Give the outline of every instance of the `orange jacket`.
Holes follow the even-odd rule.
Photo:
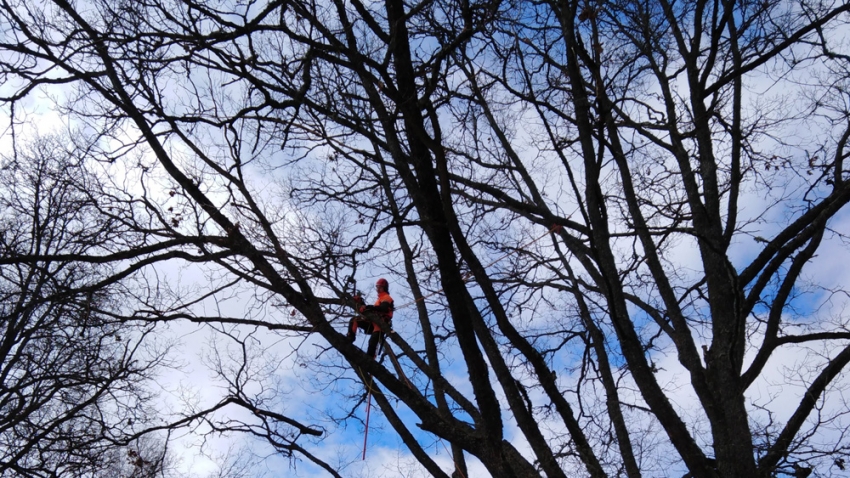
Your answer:
[[[374,305],[380,314],[382,319],[388,322],[392,320],[393,314],[394,303],[392,298],[389,293],[381,291],[379,292],[378,297]]]

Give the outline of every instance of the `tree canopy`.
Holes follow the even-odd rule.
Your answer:
[[[263,441],[279,455],[306,462],[333,477],[347,474],[328,437],[360,420],[367,386],[386,423],[424,474],[465,478],[482,468],[494,477],[641,476],[743,477],[826,476],[843,472],[849,451],[845,375],[850,358],[847,271],[850,117],[849,3],[805,0],[427,1],[0,0],[0,96],[9,120],[3,139],[17,162],[34,116],[46,101],[79,147],[81,159],[104,173],[99,183],[84,188],[93,223],[109,224],[115,232],[105,243],[87,227],[72,229],[70,239],[99,246],[3,252],[0,268],[41,267],[60,261],[103,270],[79,307],[162,338],[178,323],[202,324],[214,335],[206,360],[222,383],[214,405],[187,408],[154,429],[204,426],[208,432],[244,433]],[[397,307],[383,356],[374,361],[344,337],[356,292],[379,277],[387,277]],[[326,393],[339,404],[331,410],[312,409],[290,380],[312,393]],[[127,300],[113,308],[90,297],[120,283]],[[177,267],[199,271],[189,287],[168,274]],[[449,462],[432,451],[439,441],[452,451]]]

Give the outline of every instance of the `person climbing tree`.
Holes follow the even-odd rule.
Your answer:
[[[376,281],[376,287],[378,298],[373,306],[367,306],[360,295],[354,296],[355,307],[360,315],[350,319],[347,337],[352,343],[355,339],[358,328],[364,331],[367,335],[371,335],[368,346],[367,352],[372,358],[376,358],[377,347],[386,332],[391,331],[391,321],[393,316],[394,302],[388,291],[388,280],[381,278]]]

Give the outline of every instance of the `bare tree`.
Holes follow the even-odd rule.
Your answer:
[[[845,161],[850,128],[847,100],[848,58],[843,34],[850,4],[822,2],[445,2],[197,2],[188,0],[78,3],[3,1],[3,76],[14,86],[4,97],[15,132],[17,113],[38,88],[74,89],[55,106],[105,139],[94,153],[138,175],[138,185],[116,184],[112,195],[133,239],[109,255],[79,257],[137,273],[170,258],[208,267],[211,283],[194,294],[175,294],[167,305],[145,298],[128,317],[151,324],[183,320],[208,324],[230,348],[213,348],[213,365],[226,386],[218,405],[190,411],[170,427],[202,420],[211,432],[242,432],[259,437],[287,456],[305,458],[337,477],[342,471],[306,445],[324,434],[307,410],[292,410],[273,386],[276,366],[257,366],[257,330],[296,345],[293,352],[319,388],[355,379],[368,386],[386,421],[425,471],[435,476],[469,476],[468,456],[474,456],[492,476],[639,476],[677,473],[703,477],[803,476],[843,469],[848,452],[845,403],[838,403],[850,354],[845,288],[815,267],[819,250],[846,255],[844,226],[838,220],[850,198]],[[372,361],[342,335],[358,278],[385,275],[409,286],[411,303],[399,300],[396,323],[383,359]],[[808,354],[787,381],[781,402],[752,393],[761,380],[778,380],[785,351]],[[200,305],[231,290],[252,290],[244,316],[206,315]],[[347,424],[365,395],[349,388],[337,422]],[[450,472],[426,450],[437,439],[452,444]],[[214,413],[232,405],[251,413],[250,420],[219,419]]]
[[[122,299],[129,297],[127,289],[108,272],[110,267],[75,261],[73,257],[108,248],[121,229],[113,220],[98,213],[97,201],[90,194],[97,180],[71,146],[57,137],[45,137],[34,141],[32,146],[2,160],[0,202],[0,322],[3,333],[0,360],[0,475],[32,477],[53,476],[88,476],[102,468],[102,458],[149,424],[151,393],[146,386],[168,349],[152,347],[149,324],[132,325],[114,318],[122,312]]]
[[[169,450],[167,437],[163,439],[152,435],[143,435],[125,446],[112,448],[105,453],[101,464],[89,476],[95,477],[132,478],[160,478],[178,476],[175,471],[174,454]]]

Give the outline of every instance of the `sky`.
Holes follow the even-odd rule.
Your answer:
[[[353,412],[357,418],[339,427],[327,416],[339,413],[352,403],[341,396],[363,394],[362,386],[356,382],[353,370],[344,370],[340,357],[331,355],[327,362],[340,367],[331,372],[343,374],[348,379],[332,386],[322,381],[311,382],[313,370],[302,358],[314,356],[322,346],[321,340],[302,341],[261,330],[239,329],[240,338],[251,333],[248,343],[259,374],[267,373],[268,383],[248,383],[248,389],[257,391],[270,383],[287,393],[282,408],[310,416],[328,431],[328,439],[309,449],[331,464],[344,463],[344,476],[399,476],[407,473],[413,461],[376,407],[372,407],[366,462],[361,460],[365,407],[361,405]],[[176,322],[166,328],[183,365],[178,369],[163,370],[157,382],[163,412],[179,412],[187,400],[198,407],[215,403],[224,390],[221,382],[210,369],[211,361],[210,348],[217,336],[208,327]],[[232,436],[200,436],[201,427],[192,432],[179,432],[171,449],[178,458],[180,473],[204,477],[220,469],[224,455],[244,449],[259,457],[267,457],[270,452],[260,442]],[[774,357],[767,373],[754,384],[749,393],[754,403],[768,405],[777,418],[787,417],[801,392],[788,382],[814,352],[810,349],[793,348]],[[779,221],[786,218],[790,208],[775,204],[776,199],[758,189],[746,192],[741,202],[744,213],[758,219],[732,248],[731,257],[742,267],[763,246],[755,236],[770,237]],[[844,211],[835,218],[831,226],[835,234],[830,236],[806,270],[806,277],[817,278],[822,288],[841,287],[850,283],[850,259],[846,245],[837,235],[850,236],[850,213]],[[198,311],[237,317],[254,314],[272,321],[285,320],[286,307],[259,307],[249,288],[211,298],[196,306]],[[687,374],[671,354],[658,360],[659,379],[671,392],[675,406],[698,427],[700,420],[696,399],[690,391]],[[69,126],[70,120],[53,111],[46,96],[40,94],[21,104],[18,114],[26,117],[30,122],[18,129],[19,138]],[[836,295],[823,307],[814,307],[825,293],[817,291],[798,298],[798,309],[813,317],[842,320],[848,305],[846,296]],[[272,455],[256,466],[255,475],[280,476],[299,476],[310,478],[326,475],[305,462],[293,463]],[[176,286],[188,289],[208,283],[205,271],[190,266],[167,264],[157,267],[157,273]],[[680,241],[666,253],[665,260],[681,270],[698,272],[701,267],[698,253],[692,242]],[[418,337],[414,310],[398,310],[393,321],[396,331],[406,337]],[[387,273],[378,267],[366,267],[358,273],[357,279],[369,303],[375,298],[370,283]],[[447,471],[452,467],[444,442],[437,441],[429,444],[427,450]],[[408,303],[414,297],[395,281],[391,290],[397,304]],[[764,95],[773,90],[764,85],[774,84],[765,77],[751,85],[751,91]],[[470,458],[470,476],[483,477],[488,475],[480,463]],[[231,419],[251,419],[244,411],[233,408],[219,415]],[[629,399],[640,402],[634,386],[625,381],[622,390]],[[447,369],[446,374],[463,384],[464,368]],[[516,429],[507,432],[521,450],[529,452]],[[0,137],[0,147],[9,150],[9,132]],[[522,135],[522,131],[515,136],[517,142],[532,141],[532,135]],[[276,368],[267,371],[259,365],[275,362]],[[547,183],[556,189],[560,183],[550,176]],[[265,389],[270,401],[275,399],[274,389]],[[807,139],[808,131],[796,130],[801,139]],[[364,348],[367,338],[360,336],[357,344]],[[407,477],[426,476],[411,470]],[[337,325],[343,329],[346,317],[341,317]],[[795,322],[800,317],[788,317],[789,326]],[[636,426],[653,427],[651,420]],[[755,109],[759,99],[755,93],[752,100]],[[759,334],[755,331],[753,341],[759,343]],[[0,86],[0,91],[9,89],[10,85]],[[268,178],[252,178],[262,183]],[[769,214],[760,216],[768,208]]]

